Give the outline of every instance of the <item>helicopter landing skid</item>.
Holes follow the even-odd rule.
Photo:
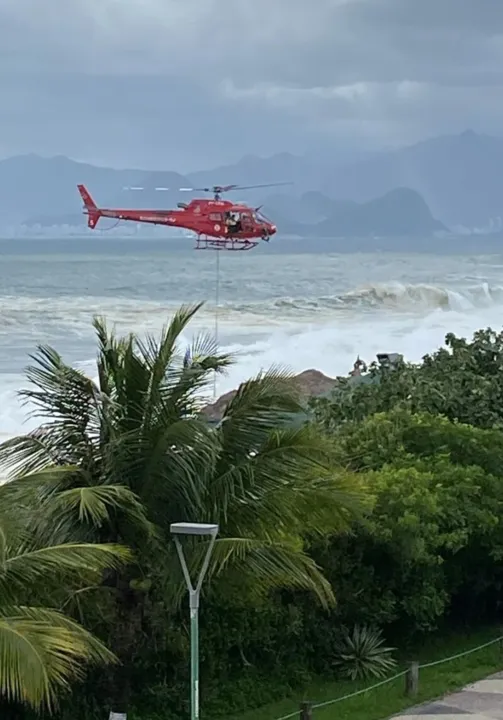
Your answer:
[[[225,237],[227,238],[214,238],[206,236],[198,236],[196,242],[195,250],[215,250],[238,251],[246,251],[252,249],[258,245],[258,241],[253,240]]]

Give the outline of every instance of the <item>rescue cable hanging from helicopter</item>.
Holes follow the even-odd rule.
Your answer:
[[[94,230],[102,217],[117,219],[116,227],[122,220],[127,221],[181,228],[194,232],[196,236],[196,249],[214,249],[216,253],[215,324],[214,323],[215,341],[218,345],[219,324],[220,282],[220,250],[235,251],[244,251],[253,249],[262,241],[268,242],[278,229],[261,211],[261,206],[253,208],[244,203],[233,203],[222,199],[222,194],[235,190],[245,190],[290,185],[291,181],[247,186],[231,185],[196,188],[179,188],[178,192],[210,192],[214,194],[213,200],[194,198],[188,203],[178,202],[176,210],[152,210],[98,207],[86,187],[82,183],[77,186],[84,205],[84,212],[88,217],[88,227]],[[131,186],[122,190],[145,192],[145,187]],[[152,189],[156,192],[169,192],[170,188],[160,186]],[[216,399],[216,370],[214,374],[213,394]]]

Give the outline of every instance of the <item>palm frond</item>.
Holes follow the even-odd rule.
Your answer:
[[[12,509],[28,504],[37,504],[54,495],[67,489],[76,483],[86,485],[88,477],[81,469],[75,466],[58,466],[46,465],[44,469],[25,474],[20,470],[0,486],[0,512],[2,507]]]
[[[151,414],[158,398],[161,385],[166,378],[168,369],[177,350],[177,344],[183,331],[191,320],[203,305],[203,302],[190,306],[183,305],[176,312],[167,326],[162,329],[159,341],[155,340],[152,336],[148,336],[144,342],[137,339],[137,345],[142,359],[149,371],[149,384],[145,406],[147,410],[145,421],[147,426],[149,425]]]
[[[105,319],[99,316],[95,316],[92,323],[98,339],[98,351],[97,366],[100,390],[106,397],[111,397],[114,391],[118,374],[117,371],[121,365],[121,361],[128,344],[132,342],[132,337],[117,339],[113,331],[108,330]]]
[[[209,474],[215,466],[218,450],[215,438],[207,424],[199,420],[179,420],[162,426],[158,436],[150,447],[142,475],[142,492],[154,502],[160,498],[169,499],[171,512],[183,511],[185,515],[199,516],[201,512],[201,503]],[[148,504],[152,508],[152,501]]]
[[[158,342],[149,336],[145,341],[137,340],[136,344],[143,362],[149,373],[149,387],[145,404],[144,431],[148,432],[150,428],[158,424],[161,418],[173,420],[195,416],[202,406],[201,392],[208,384],[212,372],[222,372],[232,361],[230,355],[219,353],[215,342],[207,335],[199,335],[185,353],[181,354],[178,344],[182,332],[202,305],[198,305],[191,307],[183,306],[163,331]]]
[[[85,544],[67,543],[58,546],[35,548],[21,548],[7,554],[0,575],[0,595],[4,598],[14,599],[28,587],[34,592],[38,586],[47,582],[47,578],[56,575],[65,578],[68,582],[79,581],[85,575],[99,580],[99,574],[104,570],[109,568],[117,569],[132,561],[133,557],[130,550],[122,546],[111,544]]]
[[[28,475],[19,475],[0,486],[0,525],[9,513],[16,513],[17,522],[13,528],[18,534],[21,530],[20,522],[24,513],[27,522],[26,533],[43,545],[55,545],[65,542],[70,538],[75,541],[78,523],[85,520],[88,531],[91,526],[91,516],[94,512],[94,521],[98,523],[96,513],[100,512],[104,523],[103,513],[110,519],[111,515],[122,504],[123,513],[128,514],[138,522],[140,518],[141,505],[131,492],[126,488],[111,486],[99,486],[96,492],[88,484],[93,478],[79,468],[71,466],[50,467]],[[79,535],[79,541],[93,539],[86,530],[86,526],[82,525],[82,531]],[[143,512],[144,526],[148,522]],[[37,507],[37,513],[33,514],[33,507]]]
[[[210,578],[230,569],[237,573],[253,577],[253,582],[259,592],[266,592],[272,589],[281,588],[300,589],[313,592],[325,608],[335,603],[335,597],[330,584],[312,558],[291,543],[272,543],[244,538],[226,538],[217,541],[214,548],[213,557],[208,573]]]
[[[297,589],[309,591],[315,594],[322,606],[327,607],[335,604],[335,598],[332,588],[315,561],[302,550],[302,543],[289,541],[282,542],[268,542],[260,539],[240,538],[220,538],[215,543],[208,571],[208,580],[216,579],[229,573],[242,579],[249,579],[252,590],[258,597],[274,589]],[[171,569],[169,583],[166,589],[166,598],[175,605],[179,604],[187,590],[174,554],[169,563]],[[192,543],[187,541],[184,551],[191,577],[195,580],[201,567],[207,548],[207,542]]]
[[[13,437],[0,444],[0,467],[3,473],[9,477],[35,473],[46,470],[47,466],[68,465],[67,458],[63,456],[63,450],[51,433],[43,428],[39,428],[23,436]]]
[[[353,478],[332,469],[331,447],[320,433],[315,433],[308,425],[297,428],[282,428],[268,432],[262,446],[254,453],[244,452],[239,458],[236,450],[229,453],[235,462],[220,462],[216,469],[224,472],[215,475],[208,487],[206,506],[211,513],[211,518],[217,519],[227,532],[239,536],[246,536],[254,526],[255,532],[271,539],[289,530],[295,533],[301,528],[306,532],[323,533],[332,530],[343,530],[354,515],[360,513],[363,508],[361,495],[355,487]]]
[[[44,708],[55,709],[58,692],[69,690],[72,682],[83,678],[86,664],[107,664],[116,662],[114,655],[101,643],[78,624],[57,611],[45,608],[18,606],[5,607],[0,605],[0,693],[10,701],[24,702],[38,710]]]
[[[271,522],[270,511],[280,515],[274,519],[274,524],[281,528],[290,528],[295,534],[301,526],[307,532],[322,533],[344,529],[353,518],[362,511],[361,493],[357,491],[352,477],[333,468],[325,437],[316,435],[310,427],[306,427],[280,429],[270,433],[267,440],[254,457],[248,460],[253,472],[253,482],[247,489],[245,496],[254,500],[256,514],[266,524]],[[239,516],[239,506],[244,507],[237,497],[238,502],[233,502],[229,515],[231,523]]]
[[[149,369],[135,351],[136,339],[132,337],[125,343],[118,367],[114,368],[113,377],[114,396],[116,396],[118,428],[121,433],[134,432],[141,428],[145,417],[145,409],[148,402],[148,395],[151,376]]]
[[[129,523],[133,524],[137,530],[150,537],[154,532],[154,528],[147,518],[146,511],[136,495],[127,487],[119,485],[99,485],[94,487],[80,486],[74,487],[54,494],[46,500],[40,509],[43,515],[43,523],[49,523],[55,526],[67,524],[70,528],[79,522],[97,529],[109,523],[119,515]]]
[[[293,415],[303,412],[300,395],[293,381],[293,376],[278,368],[271,368],[268,372],[259,374],[254,378],[240,385],[235,395],[228,403],[219,426],[219,430],[224,453],[230,457],[234,455],[257,450],[266,439],[270,431],[286,425]]]
[[[40,345],[35,354],[30,356],[35,363],[27,368],[26,375],[29,382],[35,386],[36,390],[26,390],[21,392],[20,396],[37,407],[32,414],[36,416],[48,417],[52,420],[57,419],[63,419],[67,421],[78,417],[79,422],[75,429],[81,432],[89,420],[90,404],[96,389],[93,381],[82,372],[66,364],[58,353],[52,347]]]
[[[178,374],[172,372],[173,380],[169,379],[166,387],[169,388],[171,402],[183,412],[185,406],[189,412],[194,402],[196,393],[201,396],[200,391],[206,388],[214,373],[221,374],[235,362],[235,356],[231,353],[221,353],[216,339],[210,333],[199,333],[193,340],[191,344],[186,350]],[[200,398],[200,404],[205,403],[206,399]],[[201,409],[200,405],[197,409]]]
[[[215,371],[221,373],[235,361],[235,355],[231,353],[221,354],[219,351],[219,346],[215,337],[209,333],[198,333],[192,341],[190,346],[184,357],[184,367],[191,367],[198,366],[204,370]]]

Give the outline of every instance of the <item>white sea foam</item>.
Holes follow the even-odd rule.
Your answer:
[[[447,291],[437,288],[414,288],[409,286],[405,289],[406,303],[396,307],[397,294],[386,292],[384,301],[376,312],[360,312],[338,313],[331,319],[323,316],[318,325],[314,323],[292,332],[272,332],[267,339],[245,347],[236,344],[232,349],[239,352],[239,361],[221,384],[221,389],[228,389],[247,376],[274,363],[285,363],[296,373],[313,366],[329,375],[347,375],[357,355],[368,361],[373,360],[378,352],[399,352],[414,363],[443,344],[446,333],[453,332],[462,336],[468,336],[481,327],[501,328],[503,315],[503,298],[496,302],[484,287],[468,293]],[[361,299],[370,297],[366,290],[352,295]],[[374,287],[370,294],[373,300],[376,296]],[[416,295],[420,298],[417,302],[411,301]]]
[[[422,283],[368,283],[352,290],[327,295],[299,297],[279,297],[250,302],[227,301],[219,311],[219,331],[224,348],[235,353],[237,361],[225,378],[218,380],[217,393],[231,389],[244,379],[274,364],[281,364],[297,372],[314,367],[329,375],[347,374],[357,355],[370,362],[378,352],[401,352],[408,360],[415,361],[441,345],[447,332],[467,336],[480,327],[502,327],[503,285],[475,282],[466,277],[458,288]],[[12,299],[5,296],[0,299],[0,336],[11,338],[18,328],[23,328],[23,337],[32,336],[40,341],[40,326],[57,331],[62,341],[57,344],[62,353],[78,340],[86,350],[74,362],[91,376],[95,376],[95,367],[90,355],[92,343],[89,321],[91,314],[105,314],[121,331],[157,332],[178,304],[131,299],[66,297],[43,301],[39,298]],[[26,421],[26,408],[21,408],[16,392],[26,384],[21,373],[0,373],[0,439],[33,427],[38,423],[34,419]],[[198,317],[193,330],[214,332],[214,308],[210,303]],[[191,340],[188,333],[183,341]]]

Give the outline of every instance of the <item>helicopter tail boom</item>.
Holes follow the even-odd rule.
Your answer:
[[[96,204],[85,186],[83,185],[77,185],[78,189],[84,204],[84,211],[88,216],[88,228],[94,229],[102,215],[101,211]]]

